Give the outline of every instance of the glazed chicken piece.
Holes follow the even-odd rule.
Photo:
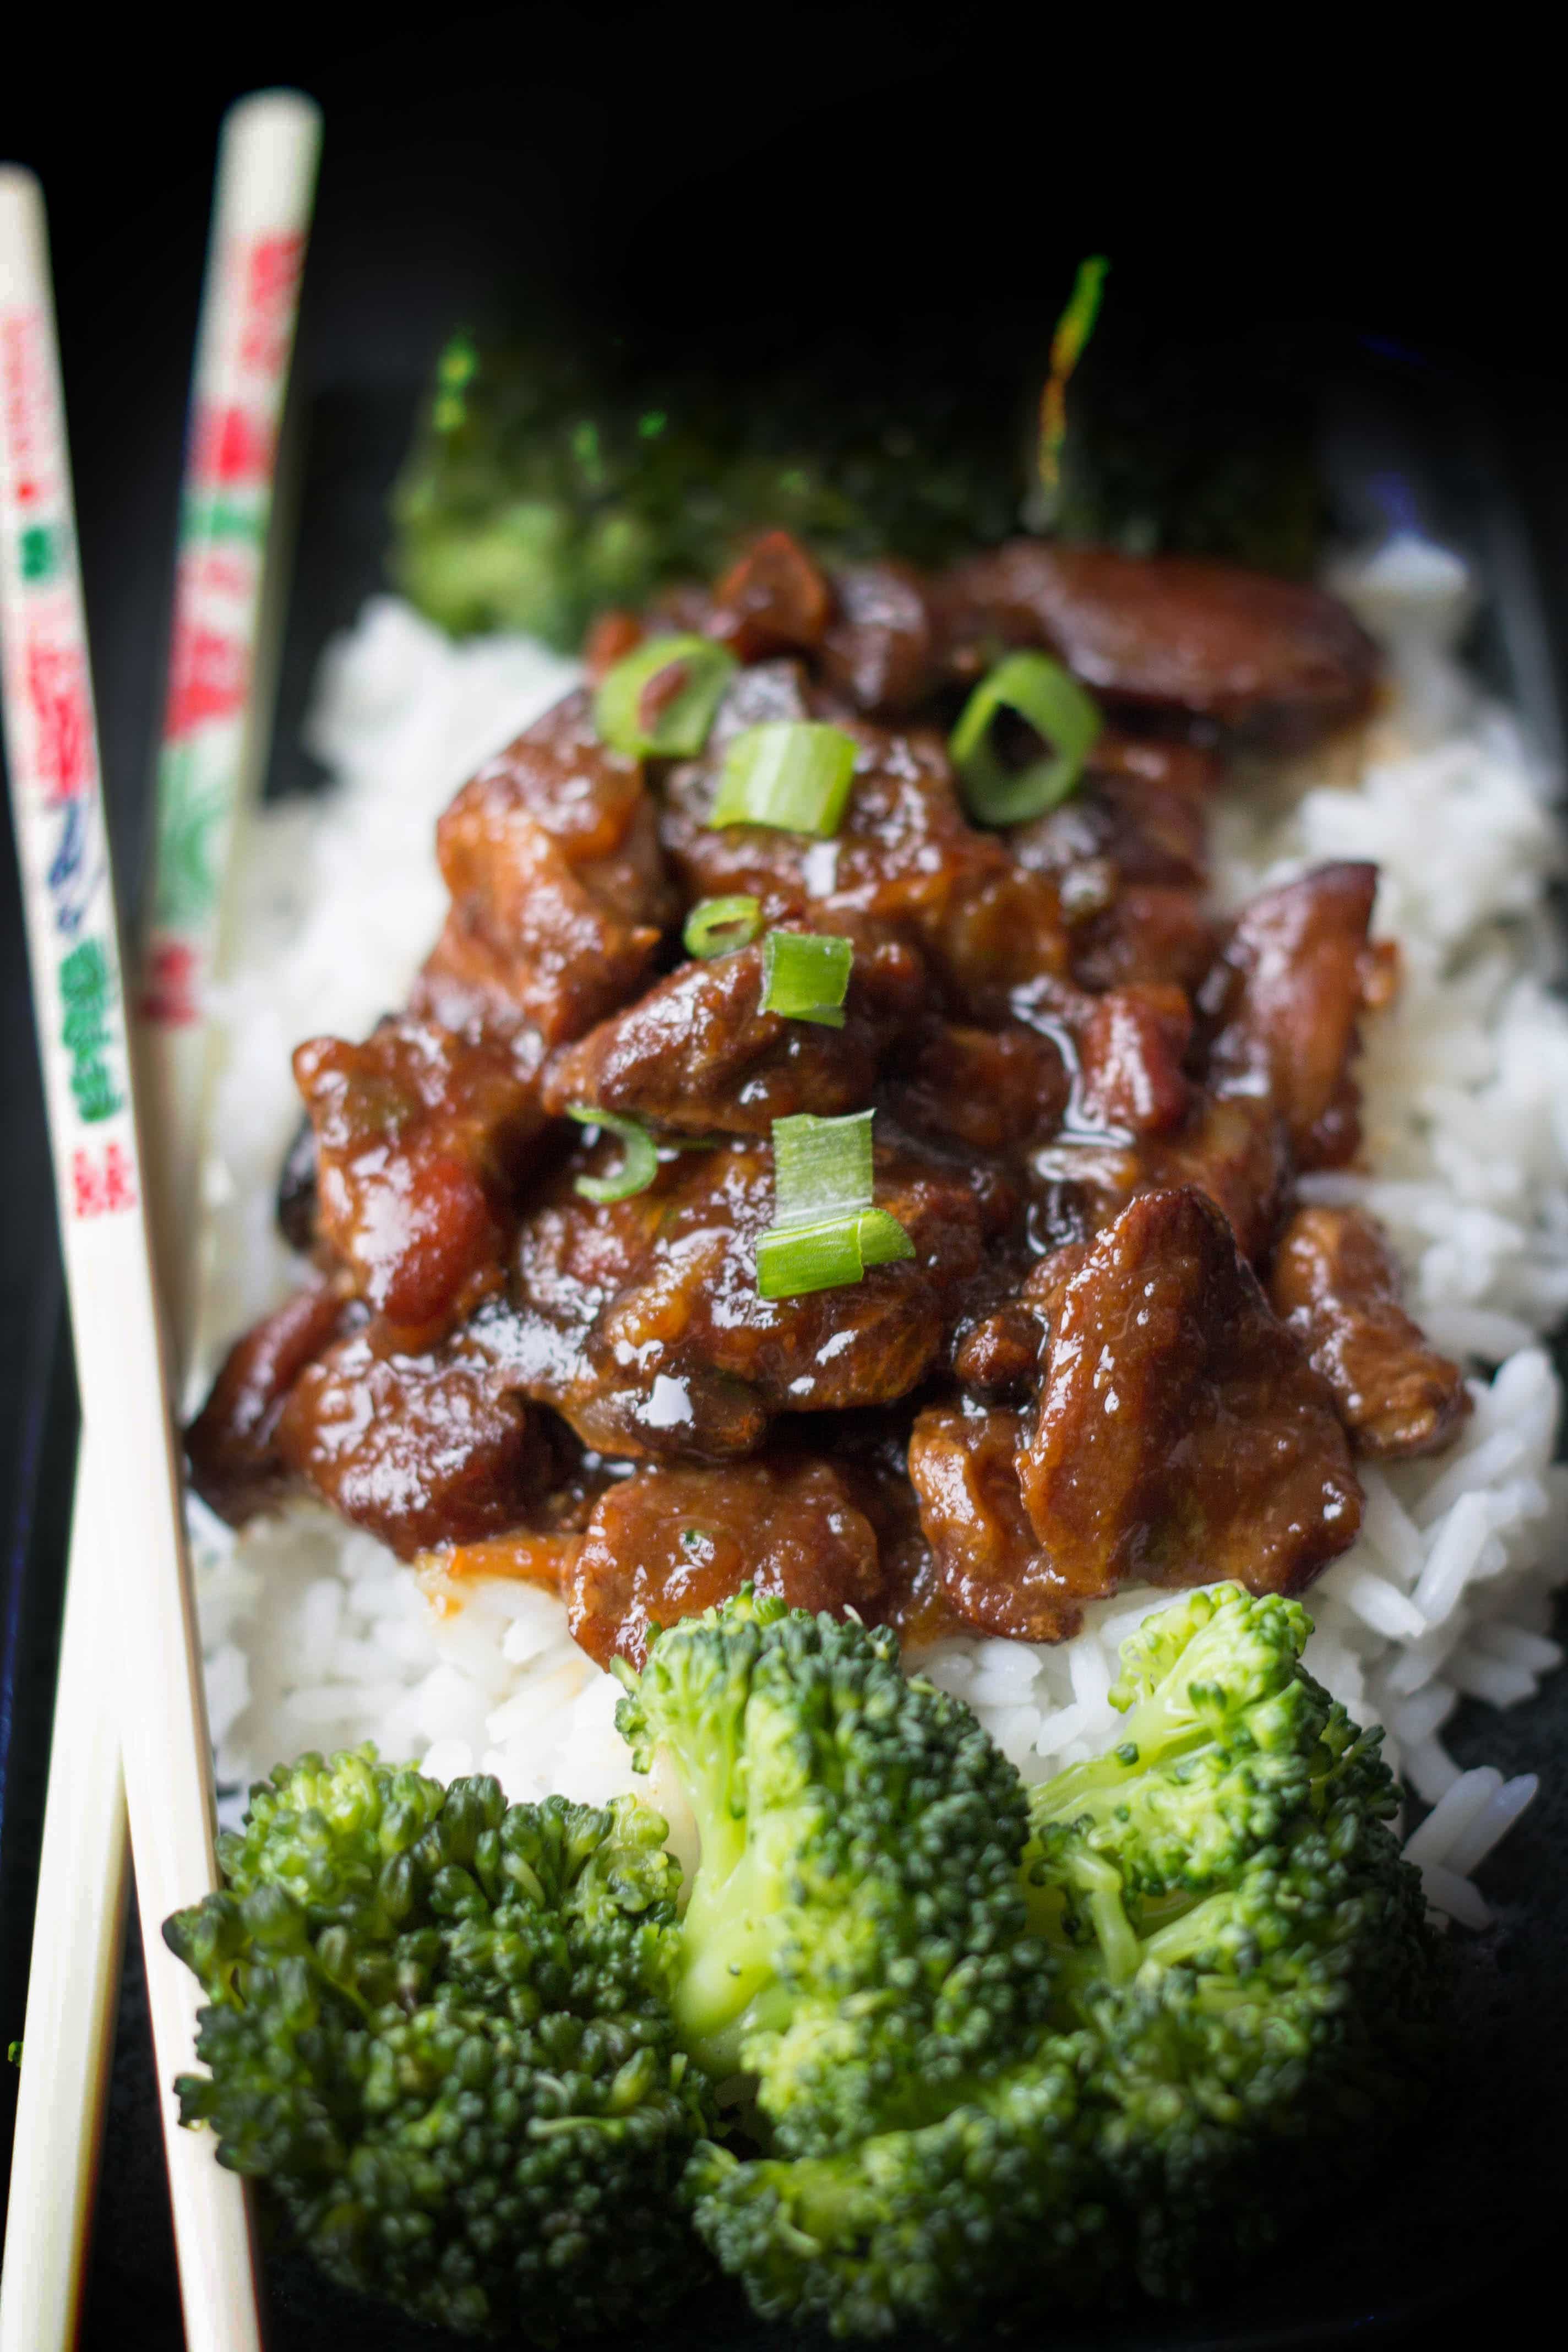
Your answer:
[[[568,1464],[564,1444],[547,1416],[531,1409],[458,1340],[418,1356],[391,1350],[373,1326],[337,1341],[300,1371],[277,1418],[272,1439],[278,1455],[293,1478],[405,1559],[439,1543],[465,1544],[501,1533],[527,1520],[562,1480]]]
[[[1459,1366],[1435,1351],[1400,1304],[1400,1273],[1374,1222],[1357,1210],[1309,1206],[1296,1212],[1279,1242],[1269,1277],[1269,1295],[1276,1311],[1300,1337],[1314,1367],[1328,1381],[1356,1452],[1375,1459],[1399,1458],[1441,1451],[1472,1407]]]
[[[617,1655],[641,1669],[650,1632],[729,1599],[747,1581],[804,1610],[872,1612],[882,1587],[876,1534],[835,1465],[809,1456],[765,1455],[716,1468],[647,1468],[605,1488],[566,1572],[564,1589],[572,1636],[604,1666]]]
[[[1346,862],[1321,866],[1251,900],[1237,918],[1225,951],[1197,994],[1205,1028],[1206,1080],[1216,1094],[1268,1099],[1284,1117],[1297,1169],[1304,1171],[1343,1165],[1359,1147],[1359,1094],[1350,1075],[1363,1010],[1386,1002],[1392,991],[1393,968],[1367,938],[1378,881],[1375,865]]]
[[[519,1186],[535,1163],[550,1122],[539,1098],[537,1056],[531,1069],[514,1042],[469,1041],[433,1024],[405,1019],[384,1022],[363,1045],[321,1036],[297,1048],[293,1070],[315,1134],[314,1236],[351,1272],[358,1294],[414,1347],[427,1344],[501,1283]]]
[[[678,912],[658,847],[654,807],[644,789],[640,763],[609,751],[594,732],[591,696],[584,689],[567,696],[483,767],[455,798],[437,825],[437,854],[453,908],[414,1005],[460,1029],[513,1008],[554,1045],[574,1037],[629,998],[645,978],[662,930]]]
[[[1037,1411],[1016,1455],[1024,1502],[1036,1538],[1068,1592],[1082,1600],[1110,1592],[1128,1579],[1170,1586],[1235,1578],[1253,1591],[1296,1592],[1355,1538],[1363,1501],[1328,1384],[1310,1364],[1299,1339],[1275,1318],[1224,1217],[1204,1192],[1189,1188],[1142,1194],[1095,1241],[1046,1262],[1031,1287],[1051,1331]]]
[[[484,1308],[468,1328],[468,1342],[489,1355],[508,1386],[562,1412],[589,1447],[621,1457],[721,1461],[754,1450],[773,1415],[886,1403],[909,1392],[937,1360],[960,1287],[982,1268],[988,1243],[1016,1213],[1016,1198],[994,1181],[952,1168],[906,1144],[878,1139],[875,1199],[905,1226],[916,1258],[874,1267],[854,1286],[768,1301],[756,1294],[755,1246],[774,1211],[773,1153],[756,1141],[732,1142],[668,1161],[647,1192],[600,1205],[576,1196],[572,1179],[580,1168],[613,1165],[613,1147],[569,1164],[521,1226],[508,1305]]]
[[[965,560],[942,575],[933,587],[951,668],[959,677],[977,676],[989,665],[995,644],[1045,646],[1115,709],[1167,719],[1199,720],[1274,741],[1306,741],[1359,715],[1369,706],[1376,670],[1376,650],[1345,607],[1322,590],[1184,555],[1131,556],[1109,548],[1072,547],[1026,538]]]
[[[926,978],[916,955],[894,940],[858,948],[851,969],[842,1029],[762,1011],[763,950],[761,942],[708,961],[685,965],[558,1057],[545,1075],[545,1108],[558,1112],[579,1104],[647,1119],[676,1133],[769,1136],[773,1118],[801,1113],[838,1117],[868,1103],[883,1055],[922,1010]]]
[[[1027,1435],[1025,1416],[1009,1411],[934,1406],[919,1413],[910,1440],[908,1466],[941,1594],[963,1627],[1021,1642],[1054,1642],[1070,1637],[1081,1622],[1081,1601],[1038,1538],[1025,1509],[1018,1471],[1018,1453]]]
[[[299,1289],[230,1347],[202,1411],[186,1432],[186,1451],[195,1489],[217,1515],[235,1526],[279,1505],[293,1486],[293,1472],[276,1444],[277,1425],[289,1392],[304,1370],[353,1321],[364,1316],[335,1286],[321,1283]]]

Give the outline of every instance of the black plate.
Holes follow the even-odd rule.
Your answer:
[[[879,12],[850,9],[816,21],[835,45],[835,82],[808,100],[784,80],[755,89],[721,132],[650,11],[627,50],[572,66],[553,34],[526,75],[502,40],[496,73],[479,85],[419,46],[300,68],[329,108],[327,161],[300,359],[301,532],[270,790],[309,789],[316,780],[297,740],[310,676],[324,638],[381,580],[384,496],[431,350],[458,316],[481,314],[508,281],[597,305],[600,315],[679,322],[682,304],[732,317],[736,334],[779,343],[813,331],[812,320],[916,302],[973,341],[1031,286],[1064,283],[1080,243],[1110,241],[1126,284],[1170,284],[1173,309],[1200,311],[1168,207],[1154,229],[1123,185],[1044,236],[1030,169],[988,184],[983,231],[949,249],[945,279],[934,269],[940,212],[985,152],[976,124],[954,161],[951,43],[886,54]],[[1544,1793],[1483,1874],[1500,1924],[1483,1937],[1457,1937],[1460,2030],[1434,2119],[1373,2198],[1311,2231],[1225,2304],[1185,2315],[1140,2309],[1057,2338],[1131,2351],[1322,2344],[1430,2333],[1434,2323],[1506,2325],[1546,2278],[1565,2176],[1560,2120],[1568,2105],[1568,1877],[1555,1863],[1568,1834],[1568,1676],[1506,1716],[1469,1707],[1451,1735],[1460,1760],[1544,1771]],[[1413,247],[1404,276],[1342,275],[1331,304],[1318,239],[1270,250],[1269,304],[1313,341],[1326,474],[1342,525],[1361,532],[1386,516],[1391,476],[1425,521],[1476,560],[1488,596],[1473,650],[1486,675],[1521,703],[1543,742],[1560,750],[1568,574],[1568,474],[1554,446],[1554,389],[1456,357],[1434,289],[1452,256]],[[142,207],[108,241],[79,203],[56,205],[56,249],[105,745],[124,871],[134,868],[150,741],[214,104],[191,125],[167,117],[170,149]],[[75,1423],[9,852],[0,887],[0,1099],[5,1105],[0,1284],[10,1344],[0,1355],[0,1463],[7,1546],[0,1614],[0,2045],[19,2032]],[[88,2346],[180,2343],[138,1955],[128,1967],[86,2330]],[[336,2294],[287,2255],[268,2257],[273,2352],[395,2352],[448,2342]],[[705,2310],[679,2334],[718,2347],[773,2341],[731,2305]],[[1233,253],[1224,303],[1256,325],[1265,315]],[[833,238],[824,172],[839,173],[854,234]],[[943,168],[910,213],[910,170],[940,153]],[[896,204],[854,207],[885,167]],[[116,369],[128,346],[137,356],[130,410]],[[127,282],[142,289],[131,345]],[[883,126],[868,165],[866,122]]]

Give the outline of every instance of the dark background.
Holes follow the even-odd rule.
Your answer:
[[[1053,316],[1079,253],[1110,252],[1118,297],[1159,330],[1204,344],[1241,333],[1296,355],[1358,351],[1416,385],[1438,381],[1484,418],[1530,535],[1563,676],[1568,601],[1568,478],[1559,303],[1561,197],[1549,184],[1555,95],[1542,64],[1425,26],[1429,54],[1373,50],[1355,20],[1255,18],[1244,34],[1198,38],[1190,16],[1152,46],[1134,16],[1084,24],[863,7],[427,9],[409,23],[286,7],[197,33],[141,13],[105,31],[74,16],[29,59],[10,49],[0,89],[0,155],[35,167],[47,195],[108,785],[126,885],[134,883],[160,684],[184,412],[218,116],[243,89],[288,80],[322,101],[327,135],[299,373],[310,424],[306,512],[276,771],[293,776],[289,736],[310,655],[376,575],[382,485],[406,432],[411,389],[450,324],[512,313],[606,320],[662,351],[726,348],[744,362],[858,338],[868,351],[937,341],[984,366],[1021,318]],[[8,831],[0,857],[0,1526],[11,1538],[1,1611],[0,1774],[0,2046],[19,2030],[72,1428],[45,1151]],[[142,2053],[132,2028],[123,2037],[89,2343],[178,2343]],[[1525,2257],[1486,2290],[1490,2325],[1524,2311],[1540,2272]],[[334,560],[317,562],[310,516],[331,510]],[[1482,2306],[1455,2299],[1445,2316],[1465,2326]]]

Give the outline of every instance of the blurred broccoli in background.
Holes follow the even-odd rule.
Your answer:
[[[592,615],[609,604],[637,605],[674,581],[708,580],[759,530],[784,526],[830,562],[889,553],[929,566],[1038,524],[1037,412],[1049,335],[1040,331],[910,343],[885,321],[858,346],[748,372],[727,349],[709,364],[631,362],[625,349],[572,327],[535,342],[485,344],[459,334],[442,352],[411,452],[394,491],[393,576],[418,608],[455,635],[517,628],[574,651]],[[1113,292],[1070,385],[1056,524],[1068,538],[1108,539],[1134,551],[1181,547],[1299,574],[1312,568],[1322,523],[1302,374],[1292,352],[1184,347],[1120,310]]]
[[[706,2082],[674,2044],[668,2008],[679,1872],[663,1850],[665,1823],[630,1798],[596,1811],[557,1799],[510,1808],[491,1778],[439,1783],[380,1763],[371,1749],[306,1758],[253,1790],[244,1830],[219,1842],[225,1889],[167,1922],[164,1937],[207,1991],[196,2051],[211,2074],[179,2080],[183,2121],[214,2126],[222,2163],[272,2189],[303,2245],[331,2276],[466,2334],[519,2333],[542,2342],[658,2315],[701,2279],[674,2199],[687,2155],[712,2119]]]

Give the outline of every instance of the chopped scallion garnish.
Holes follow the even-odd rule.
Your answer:
[[[860,1281],[868,1266],[914,1257],[914,1245],[896,1217],[873,1206],[872,1111],[835,1118],[800,1115],[773,1122],[775,1180],[775,1223],[758,1238],[757,1285],[760,1297],[777,1299]]]
[[[845,1026],[844,1003],[853,961],[853,943],[844,937],[773,930],[768,933],[763,948],[763,980],[759,1009],[840,1029]]]
[[[737,823],[764,824],[826,839],[837,831],[848,796],[858,748],[853,737],[827,723],[783,720],[763,722],[742,732],[728,746],[716,802],[708,822],[712,828]]]
[[[599,685],[595,699],[595,723],[599,735],[612,749],[632,757],[691,758],[704,748],[719,701],[738,663],[727,649],[700,635],[679,634],[655,638],[635,648],[612,667]]]
[[[703,961],[750,944],[762,925],[761,901],[747,894],[702,899],[691,909],[683,930],[683,942],[689,954]]]
[[[951,736],[949,747],[971,813],[983,824],[1002,824],[1022,822],[1058,804],[1073,790],[1102,724],[1097,705],[1064,667],[1040,652],[1022,651],[1006,656],[973,690]],[[1012,770],[999,757],[992,740],[994,722],[1003,709],[1016,713],[1054,749],[1055,756]]]
[[[621,1139],[624,1149],[620,1171],[611,1178],[595,1178],[584,1175],[575,1178],[574,1188],[578,1194],[596,1203],[611,1203],[640,1193],[653,1182],[659,1163],[654,1138],[637,1121],[591,1107],[570,1106],[567,1115],[578,1123],[610,1132]]]

